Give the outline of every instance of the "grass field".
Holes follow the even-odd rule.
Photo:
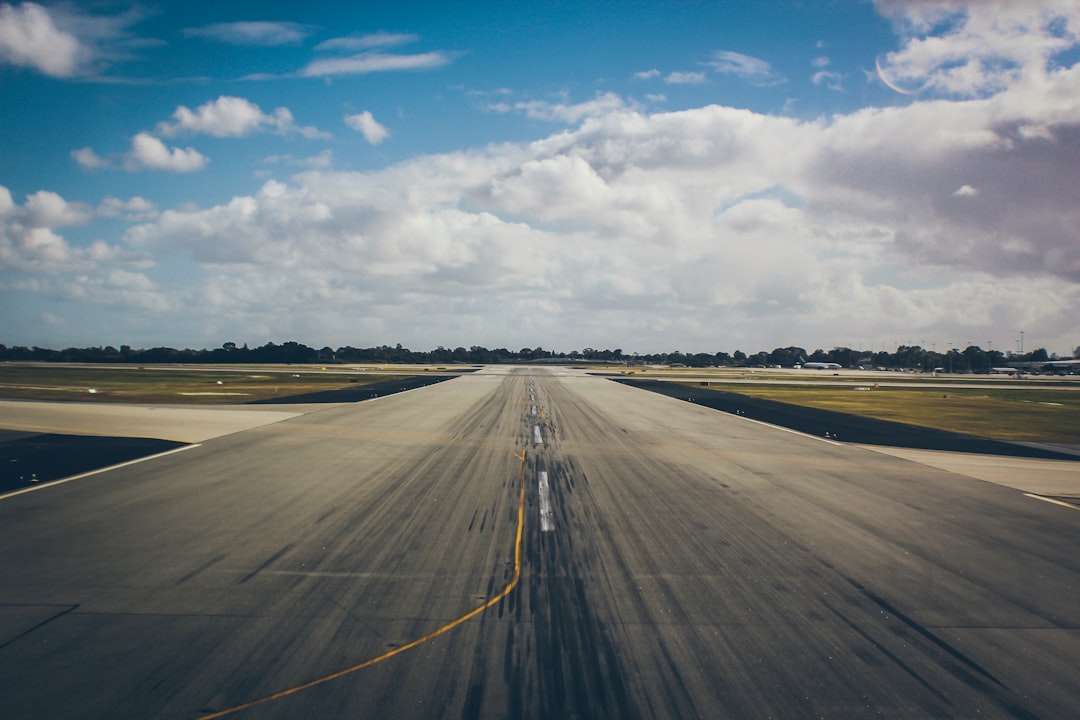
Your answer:
[[[743,394],[748,396],[961,433],[997,440],[1067,443],[1080,443],[1080,391],[1066,389],[961,388],[945,387],[941,389],[884,387],[860,390],[854,388],[728,383],[719,381],[709,383],[709,389]]]
[[[180,366],[115,367],[27,365],[0,363],[0,397],[10,399],[59,400],[94,402],[213,404],[241,403],[385,381],[399,380],[406,376],[358,372],[328,372],[312,367],[239,367],[191,368]]]

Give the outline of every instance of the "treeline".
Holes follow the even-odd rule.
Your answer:
[[[349,346],[317,349],[292,341],[280,344],[270,343],[254,348],[229,342],[219,348],[198,350],[161,347],[134,350],[129,345],[62,349],[0,345],[0,361],[93,362],[151,364],[164,363],[232,363],[307,364],[376,363],[490,364],[584,362],[632,365],[658,364],[691,367],[791,367],[808,362],[832,362],[847,368],[873,368],[929,372],[939,368],[947,372],[989,372],[991,368],[1015,361],[1040,362],[1055,358],[1041,348],[1022,355],[1006,355],[999,351],[973,346],[941,353],[918,346],[900,346],[894,352],[857,350],[845,347],[808,352],[803,348],[793,346],[748,354],[741,351],[685,354],[680,352],[626,355],[621,349],[556,352],[537,347],[514,350],[503,348],[489,349],[479,346],[450,348],[440,347],[430,351],[411,351],[400,344],[361,348]]]

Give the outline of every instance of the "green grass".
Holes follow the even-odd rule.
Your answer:
[[[729,384],[714,381],[708,388],[798,405],[961,433],[998,440],[1073,443],[1080,443],[1080,391],[1045,389],[996,389],[944,387],[940,389],[883,387],[875,390],[858,390],[843,387],[827,388],[798,386]]]
[[[234,404],[386,381],[403,379],[405,375],[327,372],[311,367],[222,367],[215,369],[170,366],[116,367],[27,365],[2,363],[0,367],[0,397],[10,399],[54,400],[105,402],[208,404]]]

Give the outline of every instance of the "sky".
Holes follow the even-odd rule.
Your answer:
[[[1080,0],[894,0],[518,2],[128,2],[0,3],[0,343],[57,348],[114,345],[204,348],[294,340],[314,347],[402,345],[415,350],[464,346],[641,352],[754,352],[784,346],[892,350],[903,343],[932,348],[1046,349],[1068,356],[1080,338]]]

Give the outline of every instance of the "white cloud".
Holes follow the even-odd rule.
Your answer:
[[[144,222],[156,218],[159,214],[155,204],[139,196],[134,196],[125,201],[115,197],[109,196],[102,200],[97,209],[98,216],[113,218],[121,217],[130,222]]]
[[[0,268],[50,273],[74,267],[74,254],[72,249],[62,237],[47,228],[5,228],[0,237]]]
[[[820,71],[811,75],[811,80],[814,85],[824,85],[830,89],[838,92],[843,91],[843,75],[838,73],[827,71]]]
[[[182,305],[178,305],[177,299],[166,294],[146,274],[120,269],[107,269],[76,274],[56,293],[63,298],[85,304],[110,307],[127,316],[138,315],[152,318],[170,311],[182,311]]]
[[[263,113],[259,106],[243,98],[232,96],[220,96],[215,100],[206,102],[193,111],[185,106],[179,106],[173,114],[174,122],[164,122],[157,124],[156,133],[165,137],[174,137],[184,132],[208,134],[214,137],[241,137],[266,128],[282,134],[296,132],[308,138],[329,138],[328,134],[313,127],[301,127],[296,125],[293,115],[288,108],[278,107],[272,115]]]
[[[740,53],[732,51],[715,51],[711,60],[703,63],[716,73],[728,75],[734,75],[756,85],[772,85],[784,82],[783,76],[776,72],[767,61]]]
[[[111,163],[106,159],[101,157],[92,149],[88,147],[83,148],[72,151],[71,156],[79,165],[85,169],[90,170],[107,169],[111,167]]]
[[[373,172],[306,171],[213,206],[169,208],[126,230],[120,245],[128,255],[180,257],[200,275],[194,288],[165,289],[149,270],[136,276],[118,248],[78,249],[58,236],[55,227],[31,227],[29,210],[0,189],[0,264],[52,288],[38,274],[58,273],[91,302],[118,303],[126,292],[144,316],[197,344],[210,333],[260,342],[285,335],[310,344],[401,342],[414,347],[454,344],[622,347],[626,350],[759,350],[790,343],[873,344],[993,339],[997,348],[1019,326],[1052,350],[1067,351],[1076,345],[1075,307],[1080,307],[1080,213],[1075,196],[1080,165],[1080,66],[1058,67],[1038,53],[1002,91],[928,98],[929,90],[895,107],[867,108],[806,121],[720,106],[648,114],[612,93],[584,102],[504,102],[499,110],[566,124],[533,141],[416,158]],[[42,194],[35,212],[55,224],[89,210]],[[966,43],[959,18],[935,26],[942,42]],[[138,210],[119,200],[98,206],[98,214]]]
[[[1048,71],[1052,60],[1061,53],[1077,46],[1080,29],[1080,5],[1074,0],[1032,0],[1028,2],[962,2],[943,0],[911,3],[894,0],[876,0],[878,10],[893,21],[903,37],[902,49],[887,54],[877,70],[884,81],[948,96],[975,97],[996,93],[1019,82],[1035,82]]]
[[[379,48],[390,47],[413,43],[419,40],[419,36],[412,34],[401,34],[382,32],[333,38],[320,43],[314,48],[319,51],[340,51],[355,52]]]
[[[509,112],[513,110],[524,112],[527,117],[539,120],[576,124],[585,118],[600,115],[626,107],[624,100],[615,93],[603,93],[592,100],[576,104],[558,103],[536,100],[519,102],[511,106],[504,103],[490,105],[489,109],[499,112]]]
[[[200,106],[194,111],[185,106],[179,106],[173,114],[173,122],[159,122],[154,132],[140,132],[131,140],[131,148],[128,152],[103,158],[89,147],[73,150],[71,156],[80,166],[87,170],[110,169],[118,164],[128,171],[159,170],[184,173],[203,169],[209,160],[194,148],[168,148],[158,136],[172,138],[184,134],[204,134],[220,138],[245,136],[265,130],[281,134],[296,133],[308,139],[329,139],[333,136],[312,126],[298,126],[289,108],[277,107],[272,114],[263,113],[259,106],[243,98],[223,95]]]
[[[316,155],[303,158],[298,158],[290,154],[269,156],[262,161],[267,164],[281,164],[304,167],[312,169],[325,169],[331,167],[333,163],[333,154],[331,149],[325,149]]]
[[[23,205],[16,204],[7,188],[0,186],[0,270],[13,270],[23,273],[39,273],[47,275],[90,269],[99,261],[115,254],[113,249],[100,240],[87,247],[74,246],[54,230],[84,225],[92,220],[94,212],[87,204],[67,201],[57,193],[43,190],[29,195]]]
[[[653,79],[659,77],[661,74],[659,70],[655,68],[649,70],[637,72],[634,74],[634,78],[644,80]]]
[[[105,69],[110,63],[128,57],[123,43],[128,39],[126,28],[140,18],[137,9],[115,16],[97,16],[85,14],[74,6],[64,4],[47,7],[31,2],[24,2],[18,5],[0,4],[0,62],[33,69],[46,75],[58,78],[72,78],[92,75]]]
[[[443,52],[439,51],[407,55],[388,54],[376,51],[362,53],[342,58],[329,58],[312,61],[300,71],[299,75],[303,77],[324,77],[340,75],[363,74],[378,72],[433,69],[448,64],[451,60],[450,56]]]
[[[34,228],[55,228],[85,225],[93,216],[93,211],[83,203],[70,203],[54,192],[42,190],[30,195],[23,207],[23,219],[27,226]]]
[[[376,120],[369,111],[364,111],[360,113],[345,116],[344,121],[349,127],[361,133],[367,142],[372,145],[376,145],[388,138],[390,134],[388,130]]]
[[[87,60],[90,53],[72,34],[58,30],[48,11],[42,6],[32,3],[24,3],[18,6],[0,5],[0,58],[11,64],[35,68],[42,73],[56,77],[70,77],[78,73]]]
[[[668,84],[703,84],[706,80],[706,76],[704,72],[682,72],[676,71],[670,73],[664,77],[664,82]]]
[[[310,27],[293,22],[242,21],[210,24],[202,27],[185,29],[184,34],[190,37],[198,37],[236,45],[278,46],[298,44],[313,33]]]
[[[1,185],[0,186],[0,219],[8,215],[16,209],[16,206],[9,189]]]
[[[368,328],[380,341],[505,343],[630,346],[641,349],[756,349],[833,337],[838,344],[922,337],[989,336],[1021,320],[1044,338],[1065,342],[1075,323],[1059,307],[1024,301],[1044,292],[1069,304],[1080,299],[1080,249],[1067,229],[1080,224],[1071,191],[1080,144],[1080,105],[1065,116],[1062,108],[1033,101],[1029,94],[959,102],[916,102],[904,107],[871,109],[809,122],[716,106],[646,116],[615,96],[600,96],[587,111],[570,104],[533,103],[519,108],[541,117],[580,124],[531,143],[493,146],[487,150],[422,157],[372,173],[307,172],[212,208],[165,211],[157,220],[132,228],[126,242],[149,252],[185,253],[207,270],[194,323],[237,321],[236,327],[279,327],[281,317],[314,343],[346,332],[329,317],[345,314],[351,326]],[[1069,95],[1078,70],[1055,75],[1043,96]],[[959,202],[971,177],[979,177],[978,203]],[[1030,138],[1018,131],[1029,125],[1046,129]],[[724,317],[725,336],[716,336],[717,317]]]
[[[183,173],[192,172],[203,169],[209,160],[193,148],[169,148],[159,139],[148,133],[139,133],[132,139],[131,150],[124,156],[124,168],[130,171],[155,170]]]

